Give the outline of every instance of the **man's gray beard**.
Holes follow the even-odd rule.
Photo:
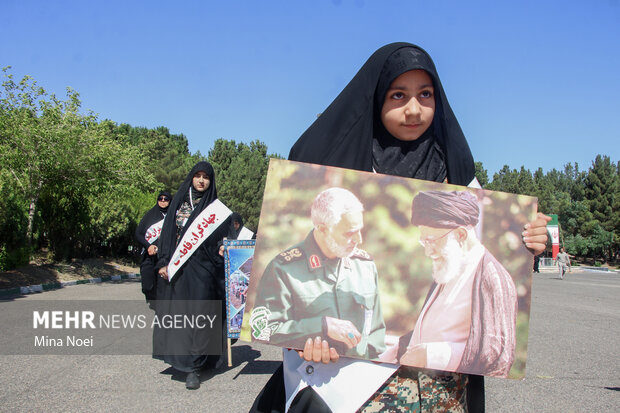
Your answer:
[[[354,250],[348,252],[346,247],[340,246],[332,237],[330,231],[325,235],[324,239],[326,246],[332,254],[339,258],[350,257],[353,253]]]
[[[451,232],[448,236],[444,246],[441,250],[439,259],[433,261],[433,266],[432,277],[437,284],[444,284],[449,282],[461,275],[463,266],[463,257],[464,253],[463,249],[455,238]]]

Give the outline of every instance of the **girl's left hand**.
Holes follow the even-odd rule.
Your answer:
[[[547,230],[546,226],[549,221],[551,221],[551,217],[545,215],[539,212],[534,220],[526,224],[522,233],[523,241],[528,249],[536,256],[545,250],[548,237],[547,234]]]

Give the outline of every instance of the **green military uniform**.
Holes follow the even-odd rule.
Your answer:
[[[304,241],[281,253],[269,263],[260,281],[252,318],[261,313],[268,319],[262,325],[267,332],[259,338],[270,343],[293,348],[303,348],[306,338],[320,336],[328,340],[324,318],[329,317],[351,321],[362,335],[362,339],[356,347],[349,349],[342,342],[330,340],[330,346],[334,347],[340,355],[367,358],[376,358],[384,349],[385,326],[380,305],[378,287],[378,276],[375,263],[365,251],[356,249],[350,257],[329,259],[321,252],[314,238],[312,231]]]

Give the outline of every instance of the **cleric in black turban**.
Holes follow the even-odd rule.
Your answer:
[[[516,316],[518,309],[516,288],[512,277],[500,262],[482,245],[473,228],[479,221],[480,210],[477,197],[470,191],[428,191],[417,194],[412,203],[412,224],[420,227],[420,235],[426,256],[433,261],[433,281],[413,331],[400,338],[398,360],[401,364],[418,363],[419,367],[473,374],[507,377],[515,359],[516,337]],[[430,234],[445,234],[429,239],[424,236],[430,232],[424,227],[431,228]]]
[[[479,209],[478,200],[476,196],[470,192],[464,191],[429,191],[427,192],[421,192],[413,199],[412,206],[412,216],[411,221],[413,225],[420,226],[426,226],[436,228],[456,228],[464,226],[476,226],[479,220]]]

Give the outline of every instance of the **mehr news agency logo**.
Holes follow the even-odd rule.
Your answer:
[[[49,310],[41,311],[33,310],[33,329],[38,330],[92,330],[143,329],[149,328],[170,329],[213,329],[217,314],[168,314],[159,316],[155,314],[150,322],[147,314],[100,314],[96,315],[93,311],[84,310],[72,311]],[[46,335],[35,335],[34,347],[92,347],[94,343],[94,335],[87,336],[67,335],[65,339],[50,337]]]

